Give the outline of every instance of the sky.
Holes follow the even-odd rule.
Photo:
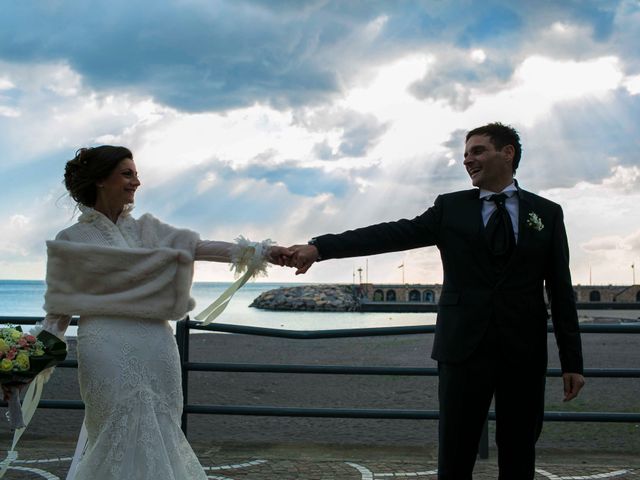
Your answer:
[[[161,0],[68,2],[60,0],[3,2],[0,18],[0,193],[0,279],[42,279],[46,270],[45,241],[73,223],[78,212],[61,184],[64,166],[78,148],[106,144],[123,145],[132,149],[141,180],[134,215],[150,212],[167,223],[196,230],[205,239],[231,241],[240,235],[256,240],[270,238],[282,245],[304,243],[313,236],[419,215],[432,205],[438,194],[472,187],[462,163],[466,131],[497,120],[520,131],[524,154],[516,176],[521,187],[551,199],[563,206],[569,239],[574,284],[632,284],[635,264],[640,268],[640,3],[636,0],[342,1]],[[274,267],[265,281],[294,282],[374,282],[441,283],[442,271],[437,248],[431,247],[376,256],[319,262],[303,277],[295,277],[290,269]],[[228,265],[198,263],[195,276],[198,281],[232,281]]]

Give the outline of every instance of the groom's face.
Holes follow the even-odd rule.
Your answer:
[[[499,150],[497,150],[487,135],[474,135],[470,137],[465,146],[464,159],[464,165],[471,179],[473,186],[495,192],[500,192],[513,181],[512,165],[514,149],[512,145],[508,145]]]

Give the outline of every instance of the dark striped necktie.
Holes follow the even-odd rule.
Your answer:
[[[505,206],[505,202],[508,197],[503,193],[489,196],[484,199],[486,201],[493,201],[497,207],[490,217],[485,228],[485,232],[490,249],[495,257],[509,258],[515,245],[515,236],[512,222],[508,211]]]

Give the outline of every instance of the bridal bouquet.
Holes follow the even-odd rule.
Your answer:
[[[36,336],[27,333],[23,333],[20,326],[0,328],[0,383],[5,391],[10,391],[9,404],[9,419],[13,429],[24,428],[19,396],[20,387],[28,383],[44,370],[64,360],[66,356],[66,344],[56,336],[44,330],[40,331]]]

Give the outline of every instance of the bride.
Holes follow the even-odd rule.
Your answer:
[[[282,265],[289,251],[268,241],[254,244],[242,238],[236,243],[200,240],[195,232],[166,225],[147,213],[136,220],[130,213],[140,183],[132,153],[124,147],[101,146],[81,149],[65,166],[64,183],[71,197],[78,203],[81,213],[77,223],[59,232],[54,241],[47,242],[47,288],[43,328],[62,338],[72,315],[79,315],[77,344],[79,386],[85,406],[86,445],[73,480],[141,479],[207,479],[206,475],[179,426],[183,403],[177,346],[168,321],[182,318],[195,306],[190,294],[194,259],[232,263],[239,271],[245,263],[257,263],[264,270],[268,262]]]

